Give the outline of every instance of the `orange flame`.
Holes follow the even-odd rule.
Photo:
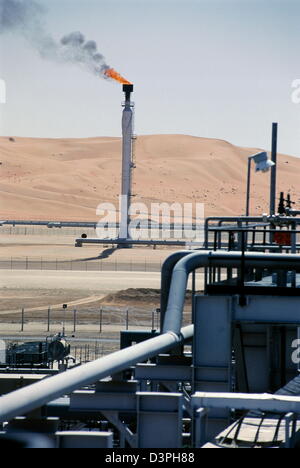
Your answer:
[[[117,72],[112,68],[110,68],[105,71],[105,75],[109,78],[113,79],[121,83],[122,84],[132,84],[132,83],[124,78]]]

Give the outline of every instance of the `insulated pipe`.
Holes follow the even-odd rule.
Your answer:
[[[44,226],[49,228],[54,227],[60,228],[65,227],[85,227],[96,228],[98,224],[97,222],[78,222],[56,221],[34,221],[12,220],[0,220],[0,226],[10,225],[14,227],[15,226]],[[102,223],[104,226],[108,223]]]
[[[187,256],[187,255],[191,255],[194,251],[189,250],[183,251],[176,252],[168,257],[164,262],[162,266],[161,279],[161,289],[160,312],[160,320],[161,332],[163,328],[165,314],[167,307],[168,303],[169,293],[173,271],[174,268],[178,261]]]
[[[70,393],[84,386],[95,383],[96,381],[117,373],[139,362],[142,362],[161,353],[166,352],[192,338],[193,334],[193,324],[182,329],[179,335],[172,332],[167,333],[148,340],[89,363],[41,381],[37,383],[11,393],[0,398],[0,422],[8,421],[15,417],[24,415],[62,396]]]
[[[173,271],[177,263],[183,258],[190,255],[195,255],[196,252],[199,255],[199,250],[198,252],[188,250],[186,251],[183,250],[175,253],[169,256],[165,261],[162,266],[161,279],[161,293],[160,312],[160,316],[161,332],[162,332],[167,308],[172,277]],[[206,258],[209,252],[200,251]],[[234,252],[230,252],[231,257]],[[210,218],[213,219],[220,219],[218,218]],[[220,253],[217,254],[220,255]]]
[[[77,238],[75,242],[76,242],[75,246],[80,247],[84,244],[104,244],[127,245],[148,245],[152,246],[156,245],[171,246],[185,247],[187,243],[186,241],[168,240],[131,240],[123,238],[124,239],[111,239],[89,238]],[[192,245],[199,248],[203,248],[203,243],[197,242],[193,242]]]
[[[183,258],[189,255],[195,255],[196,252],[199,256],[199,250],[198,252],[187,250],[188,251],[183,250],[175,253],[169,256],[165,261],[162,266],[161,279],[161,290],[160,313],[161,313],[160,317],[161,331],[163,330],[163,326],[165,318],[165,314],[167,309],[170,289],[173,271],[177,263]],[[209,252],[200,252],[207,256]],[[213,219],[220,219],[218,218],[210,218]]]
[[[240,268],[242,260],[247,267],[282,268],[289,269],[295,271],[300,272],[300,256],[287,254],[273,254],[241,252],[207,252],[193,253],[179,260],[174,267],[170,286],[169,288],[167,279],[163,279],[162,284],[167,288],[161,293],[165,298],[168,297],[168,303],[164,318],[163,333],[173,332],[180,333],[187,285],[189,274],[197,268],[213,266],[215,267],[234,268]]]

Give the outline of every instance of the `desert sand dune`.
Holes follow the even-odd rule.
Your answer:
[[[121,138],[104,137],[85,139],[58,139],[10,138],[0,137],[0,219],[78,220],[97,220],[96,209],[99,203],[110,202],[117,204],[120,190],[121,156]],[[133,180],[134,201],[141,201],[149,205],[152,202],[205,202],[205,215],[244,215],[247,168],[247,156],[260,150],[237,147],[225,141],[181,135],[150,135],[138,137],[135,150],[136,167]],[[299,176],[300,172],[300,159],[280,154],[278,166],[278,191],[290,191],[293,199],[298,203],[300,198]],[[269,189],[269,174],[255,174],[253,169],[251,192],[251,214],[260,214],[268,211]]]

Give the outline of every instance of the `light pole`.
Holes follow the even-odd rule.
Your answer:
[[[271,170],[271,176],[270,197],[270,215],[275,215],[276,209],[276,197],[277,167],[277,144],[278,128],[278,124],[273,122],[272,127],[272,155],[271,160],[275,163]]]
[[[250,200],[250,193],[251,173],[251,164],[252,160],[253,160],[256,166],[256,172],[268,172],[270,168],[274,166],[276,164],[270,160],[266,152],[261,152],[254,155],[250,156],[249,155],[248,162],[247,183],[247,187],[246,210],[246,214],[247,218],[249,216]]]

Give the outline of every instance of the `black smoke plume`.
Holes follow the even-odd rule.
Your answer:
[[[34,0],[0,0],[0,34],[8,33],[21,34],[31,46],[35,48],[41,57],[61,63],[68,63],[75,64],[88,71],[98,76],[106,78],[105,71],[110,68],[107,64],[103,55],[98,51],[98,47],[96,41],[87,40],[81,32],[73,32],[63,37],[60,41],[56,41],[46,30],[44,23],[45,8]]]

